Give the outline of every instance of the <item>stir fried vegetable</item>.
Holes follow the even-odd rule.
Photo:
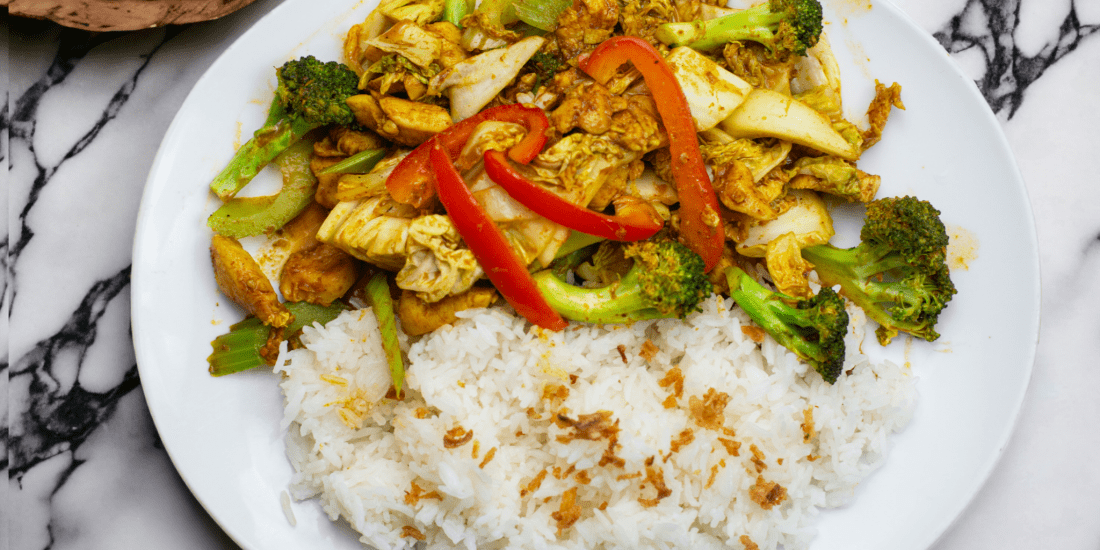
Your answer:
[[[264,365],[271,366],[275,364],[279,350],[280,343],[288,338],[293,338],[304,327],[315,323],[323,325],[335,318],[348,307],[342,303],[335,303],[327,307],[301,302],[286,303],[286,307],[294,317],[294,321],[282,328],[271,327],[255,317],[249,317],[231,326],[228,333],[220,336],[211,342],[213,350],[208,359],[210,373],[214,376],[222,376],[244,371]]]
[[[336,62],[323,63],[310,55],[285,64],[277,70],[278,87],[266,121],[253,137],[240,148],[226,167],[211,183],[211,190],[222,200],[232,197],[242,188],[265,166],[284,150],[311,130],[327,124],[351,124],[355,120],[346,102],[347,98],[357,93],[357,75],[346,66]]]
[[[599,82],[607,82],[621,66],[629,62],[641,73],[653,95],[662,120],[669,135],[671,170],[681,205],[681,234],[690,248],[702,257],[707,271],[714,267],[721,255],[724,241],[719,205],[701,156],[694,124],[687,102],[671,70],[658,51],[640,38],[624,36],[607,39],[588,57],[582,62],[581,68]]]
[[[700,257],[685,246],[674,241],[645,241],[625,248],[625,257],[634,260],[633,265],[620,281],[598,288],[580,288],[564,282],[548,270],[534,276],[539,289],[557,311],[569,319],[593,323],[621,323],[650,319],[676,317],[682,318],[698,309],[701,302],[712,294],[712,287],[704,272],[704,265]]]
[[[308,300],[320,307],[342,297],[376,309],[397,395],[404,384],[399,328],[414,338],[460,318],[459,310],[489,306],[500,296],[533,325],[556,331],[573,322],[616,323],[688,315],[714,292],[730,295],[765,331],[812,366],[831,384],[841,372],[848,317],[831,284],[880,324],[879,339],[884,345],[900,331],[934,340],[936,319],[954,293],[941,251],[947,239],[930,220],[939,214],[914,199],[875,200],[881,179],[858,168],[861,153],[882,138],[891,108],[903,109],[900,86],[877,84],[864,129],[846,120],[841,104],[839,69],[823,32],[818,0],[773,0],[739,12],[706,4],[540,0],[391,0],[347,32],[344,64],[303,57],[276,70],[279,85],[266,122],[210,186],[223,203],[209,219],[216,278],[222,291],[256,317],[215,342],[211,371],[228,372],[257,364],[257,338],[270,347],[309,318],[304,305],[284,305],[281,301]],[[869,205],[863,245],[847,251],[832,247],[833,225],[826,196]],[[236,238],[261,235],[286,250],[284,271],[294,274],[276,289]],[[236,193],[272,159],[284,170],[284,189],[269,197],[235,198]],[[307,207],[309,220],[278,229]],[[764,285],[747,275],[751,266],[766,274]],[[903,252],[915,240],[921,243],[920,253]],[[391,296],[402,296],[396,313]]]
[[[386,186],[394,200],[420,208],[426,206],[435,195],[433,182],[434,176],[429,157],[433,144],[439,143],[451,159],[455,158],[465,145],[470,136],[480,123],[491,120],[521,123],[527,128],[527,135],[509,150],[509,158],[524,165],[531,161],[542,148],[545,142],[545,132],[548,127],[546,116],[542,110],[518,105],[504,105],[483,111],[472,117],[468,118],[439,134],[431,141],[421,145],[401,161],[387,179]]]
[[[486,172],[492,180],[506,189],[509,194],[545,218],[580,232],[607,239],[622,241],[635,241],[649,238],[663,227],[663,221],[651,206],[643,201],[634,201],[622,208],[617,208],[616,216],[607,215],[577,206],[527,179],[510,166],[504,154],[498,151],[486,151],[484,159]]]
[[[686,45],[699,50],[712,50],[734,41],[748,40],[763,44],[774,55],[806,55],[806,51],[817,43],[822,30],[822,9],[818,0],[771,0],[756,6],[711,20],[663,24],[656,33],[656,37],[664,43],[675,46]]]
[[[275,159],[283,175],[283,187],[278,194],[259,197],[235,197],[228,200],[208,218],[208,226],[219,234],[236,238],[258,235],[271,232],[283,226],[312,203],[318,180],[310,170],[310,157],[313,147],[312,143],[303,140],[291,145]]]
[[[469,0],[445,0],[444,5],[444,9],[442,19],[458,27],[461,27],[461,22],[464,17],[473,11],[473,2]]]
[[[737,267],[731,267],[726,271],[731,297],[755,322],[782,345],[813,366],[827,383],[834,384],[842,371],[845,355],[844,337],[847,331],[849,317],[839,296],[828,287],[822,288],[817,295],[807,299],[800,299],[769,290]]]
[[[430,158],[440,190],[440,199],[451,214],[459,232],[485,270],[487,277],[519,314],[538,326],[552,330],[560,330],[567,326],[565,322],[549,305],[539,292],[526,268],[516,257],[504,235],[484,213],[460,176],[442,146],[434,142],[430,152]]]
[[[365,288],[368,301],[377,319],[382,339],[382,346],[386,356],[396,394],[400,397],[404,379],[404,365],[398,338],[395,309],[387,276],[383,273],[377,273],[370,279]]]
[[[559,16],[572,4],[572,0],[515,0],[513,7],[517,19],[544,31],[552,31],[556,27]]]
[[[372,149],[360,152],[332,165],[320,170],[319,174],[364,174],[370,172],[385,155],[386,151],[383,149]]]
[[[901,331],[929,341],[937,339],[939,335],[935,328],[939,316],[956,292],[946,262],[947,234],[939,212],[926,201],[907,196],[899,198],[883,198],[869,204],[865,222],[860,234],[861,244],[849,249],[841,249],[828,244],[809,247],[803,250],[803,256],[813,264],[824,283],[841,286],[841,294],[863,308],[869,317],[880,324],[877,334],[879,341],[885,345]]]

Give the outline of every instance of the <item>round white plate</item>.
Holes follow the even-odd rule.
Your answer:
[[[968,268],[953,271],[959,294],[939,320],[942,337],[935,344],[901,338],[884,350],[869,340],[866,350],[912,365],[921,397],[912,423],[897,437],[886,465],[862,484],[850,506],[821,513],[813,549],[924,549],[931,545],[968,503],[993,468],[1011,433],[1031,372],[1039,327],[1039,280],[1036,236],[1026,191],[998,123],[974,86],[933,39],[889,3],[876,2],[871,10],[840,0],[836,12],[826,2],[827,32],[842,68],[847,116],[859,122],[873,91],[873,80],[902,83],[905,111],[894,110],[882,141],[860,160],[862,170],[883,176],[880,196],[913,194],[932,202],[968,252]],[[133,259],[132,317],[133,335],[144,393],[165,446],[187,486],[233,539],[247,549],[360,548],[356,535],[346,527],[329,521],[314,500],[292,504],[296,527],[285,516],[280,500],[292,473],[283,447],[282,402],[275,375],[262,369],[217,379],[206,374],[209,342],[243,314],[216,291],[209,260],[206,218],[217,205],[206,185],[263,118],[274,87],[273,67],[309,52],[324,60],[339,59],[343,34],[371,10],[375,2],[287,0],[249,30],[213,64],[188,97],[168,131],[150,173],[138,219]],[[856,232],[857,221],[840,221],[837,232]]]

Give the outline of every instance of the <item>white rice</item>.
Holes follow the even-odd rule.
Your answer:
[[[383,398],[390,384],[373,313],[365,309],[346,313],[323,328],[306,328],[303,349],[288,352],[280,360],[286,404],[287,453],[296,471],[290,491],[297,500],[317,497],[332,520],[342,517],[362,534],[361,542],[379,549],[412,548],[422,536],[425,548],[584,548],[743,548],[749,541],[763,549],[808,547],[818,509],[842,505],[887,453],[887,436],[907,424],[916,399],[915,380],[908,370],[890,363],[872,364],[859,354],[864,315],[853,308],[845,376],[832,386],[770,338],[758,345],[741,330],[748,318],[717,296],[685,321],[671,320],[602,327],[574,325],[559,334],[528,328],[505,309],[470,310],[456,326],[441,329],[410,346],[406,397],[401,402]],[[555,421],[558,414],[571,419],[608,410],[619,429],[612,455],[622,461],[602,461],[610,441],[571,439],[573,428]],[[688,405],[713,390],[729,396],[718,430],[699,426]],[[751,494],[756,484],[777,484],[787,491],[784,500],[767,510]],[[575,493],[580,513],[575,523],[561,525],[555,518],[570,490]],[[659,383],[674,366],[682,371],[683,388],[674,408],[664,406],[676,386]],[[472,439],[453,449],[443,445],[449,429],[473,431]],[[804,413],[811,408],[814,437],[805,442]],[[686,430],[693,437],[675,452],[669,451]],[[659,499],[653,480],[662,480],[668,494]],[[726,445],[731,441],[741,444],[735,457]],[[551,398],[555,390],[567,395],[562,401]]]

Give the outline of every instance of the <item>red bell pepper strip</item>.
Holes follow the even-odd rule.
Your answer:
[[[611,240],[631,242],[649,238],[663,227],[664,221],[653,207],[643,201],[632,202],[625,208],[616,207],[616,215],[609,216],[572,203],[527,179],[512,167],[503,152],[490,150],[484,153],[484,165],[488,177],[507,191],[509,195],[536,213],[554,222],[574,230]]]
[[[708,272],[715,266],[722,254],[724,243],[724,234],[718,200],[710,181],[698,145],[697,135],[687,101],[671,70],[659,52],[642,39],[631,36],[617,36],[605,40],[587,57],[580,60],[580,68],[600,83],[606,83],[624,63],[630,62],[642,75],[652,94],[670,142],[671,170],[680,201],[680,230],[686,245],[702,257]]]
[[[527,129],[527,135],[509,150],[509,157],[522,164],[530,162],[543,148],[549,123],[545,114],[541,109],[517,104],[489,108],[459,122],[420,145],[400,162],[386,180],[386,188],[394,200],[420,208],[428,204],[435,195],[433,170],[428,159],[432,141],[438,141],[452,160],[457,157],[479,123],[486,121],[499,121],[523,124]]]
[[[430,143],[429,157],[441,201],[458,232],[484,270],[488,278],[519,314],[534,324],[550,330],[563,330],[568,324],[547,302],[538,289],[525,265],[519,260],[501,231],[482,209],[458,172],[444,146],[433,139]]]

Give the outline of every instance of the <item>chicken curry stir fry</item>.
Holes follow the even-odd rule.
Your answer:
[[[823,31],[818,0],[772,0],[740,11],[706,0],[480,0],[384,0],[365,20],[349,29],[340,61],[297,58],[277,69],[278,86],[267,120],[210,185],[223,204],[207,221],[215,234],[210,249],[219,288],[251,315],[214,343],[210,372],[220,375],[274,362],[280,343],[306,324],[327,322],[356,299],[415,337],[455,321],[458,311],[506,302],[535,326],[558,331],[571,322],[616,323],[688,315],[714,292],[731,296],[761,327],[832,382],[840,375],[848,319],[843,298],[863,308],[878,325],[881,344],[902,332],[932,341],[936,318],[955,292],[943,258],[947,238],[937,210],[914,197],[878,198],[879,178],[856,167],[862,153],[879,141],[892,108],[903,109],[900,86],[879,84],[862,126],[845,119],[839,69]],[[845,251],[828,244],[834,232],[828,205],[838,201],[868,204],[862,245]],[[290,251],[275,289],[238,239],[262,235]],[[268,163],[281,169],[284,189],[268,198],[235,196]],[[387,350],[399,392],[400,351]],[[807,276],[816,268],[821,285]]]

